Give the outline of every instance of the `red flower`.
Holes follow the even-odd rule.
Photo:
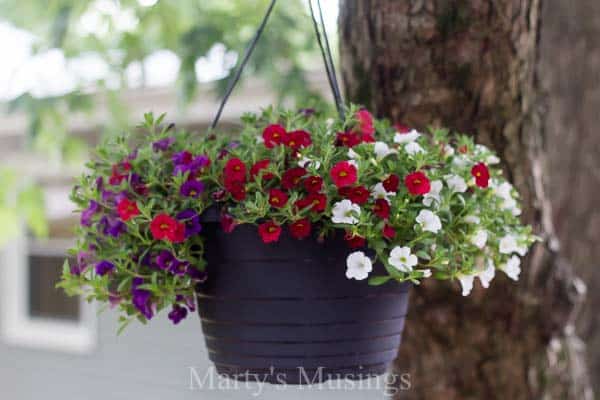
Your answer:
[[[487,188],[489,183],[490,174],[488,168],[485,164],[480,162],[472,167],[471,172],[475,179],[476,185],[482,188]]]
[[[398,176],[393,174],[387,178],[383,181],[383,185],[386,191],[389,192],[397,192],[399,186],[399,182],[400,180]]]
[[[282,143],[284,138],[286,134],[286,129],[282,126],[278,124],[272,124],[267,126],[264,130],[262,135],[263,137],[265,146],[270,149]]]
[[[307,173],[306,169],[299,167],[295,167],[285,171],[282,177],[282,187],[287,190],[288,190],[298,185],[302,177]]]
[[[311,224],[309,218],[304,218],[294,222],[289,225],[289,228],[291,236],[297,239],[303,239],[309,236],[311,231]]]
[[[245,182],[246,178],[246,167],[244,163],[238,158],[231,158],[226,164],[224,170],[224,174],[225,180]]]
[[[394,238],[396,234],[396,232],[393,227],[386,223],[383,229],[382,233],[385,238],[390,239],[390,240]]]
[[[274,207],[277,208],[283,208],[286,204],[288,200],[288,195],[284,192],[278,189],[271,189],[269,193],[269,204]]]
[[[304,186],[306,190],[310,193],[315,193],[319,192],[322,188],[323,183],[323,179],[319,176],[309,176],[311,177],[307,177],[304,181]]]
[[[389,217],[390,213],[390,206],[388,202],[384,199],[377,199],[375,202],[374,206],[373,211],[377,216],[383,219],[385,219]]]
[[[344,235],[344,239],[350,248],[354,249],[355,248],[361,248],[365,246],[366,242],[365,238],[359,236],[353,235],[352,235],[348,232]]]
[[[118,203],[117,208],[118,213],[120,217],[123,221],[127,221],[132,218],[140,214],[137,203],[126,198],[124,198]]]
[[[246,193],[245,184],[243,181],[229,180],[226,179],[225,186],[226,190],[230,192],[233,198],[237,201],[243,201],[246,197]]]
[[[309,133],[305,131],[301,130],[290,132],[285,135],[283,140],[285,145],[295,150],[297,150],[303,147],[307,147],[311,145],[312,141]]]
[[[398,123],[394,125],[394,127],[398,133],[405,134],[410,132],[411,130],[411,128],[405,125]]]
[[[371,140],[365,140],[365,136],[370,139],[375,139],[371,136],[375,133],[375,131],[372,114],[366,109],[362,109],[355,113],[360,125],[360,129],[363,135],[363,141],[367,142]]]
[[[220,215],[220,220],[221,226],[223,230],[225,233],[229,233],[233,232],[233,231],[237,225],[237,224],[232,216],[228,214],[224,213]]]
[[[335,185],[339,188],[352,185],[356,182],[357,178],[357,171],[355,166],[346,161],[342,161],[335,164],[331,170],[330,175]]]
[[[356,204],[363,205],[368,201],[370,192],[363,186],[357,186],[355,187],[344,187],[339,189],[338,191],[340,195],[349,199]]]
[[[430,190],[430,182],[426,175],[419,171],[417,171],[410,174],[405,177],[405,184],[408,189],[409,193],[413,195],[422,195],[427,194]]]
[[[336,136],[336,146],[345,146],[351,148],[361,143],[362,142],[361,138],[359,134],[354,132],[339,132]]]
[[[310,206],[312,211],[317,212],[321,212],[325,211],[327,203],[327,199],[326,195],[319,193],[310,193],[306,198],[300,199],[296,201],[295,206],[299,209],[303,209]]]
[[[177,221],[168,215],[163,213],[154,217],[150,225],[150,229],[154,239],[159,240],[167,240],[171,242],[178,242],[183,241],[185,230],[185,225]]]
[[[127,161],[112,165],[112,173],[109,179],[109,185],[119,185],[123,180],[127,178],[129,171],[131,171],[131,164]]]
[[[172,238],[168,240],[174,243],[182,243],[185,239],[185,223],[177,223],[174,233]]]
[[[250,172],[251,179],[254,180],[256,176],[260,174],[262,170],[267,169],[270,164],[270,160],[268,159],[264,159],[257,162],[251,167]],[[262,180],[269,180],[274,178],[273,174],[269,172],[264,172],[266,173],[262,173]]]
[[[258,230],[262,240],[265,243],[270,243],[278,241],[280,235],[282,230],[280,226],[273,221],[269,221],[259,225]]]

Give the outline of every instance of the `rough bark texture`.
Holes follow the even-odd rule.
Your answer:
[[[461,298],[456,284],[428,283],[415,290],[403,345],[396,365],[398,372],[411,372],[413,389],[399,393],[399,398],[430,399],[591,399],[581,343],[571,328],[583,294],[569,264],[560,257],[554,233],[549,199],[545,192],[544,131],[541,117],[543,112],[538,74],[541,0],[341,0],[340,19],[342,73],[348,99],[363,104],[380,116],[420,128],[436,124],[473,134],[477,141],[495,148],[503,160],[505,173],[522,195],[524,221],[531,224],[544,241],[530,252],[519,286],[499,276],[488,291],[477,290],[467,299]]]
[[[570,2],[559,0],[546,0],[544,5],[541,50],[542,71],[540,75],[549,105],[545,119],[547,134],[549,169],[549,192],[554,208],[554,220],[563,253],[573,264],[577,273],[589,287],[587,299],[579,318],[578,327],[587,344],[591,379],[596,393],[600,392],[600,291],[592,289],[600,287],[600,246],[596,243],[600,237],[600,136],[597,131],[600,124],[600,14],[600,0],[581,0]]]

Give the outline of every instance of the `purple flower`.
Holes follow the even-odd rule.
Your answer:
[[[117,205],[120,201],[126,198],[127,198],[127,192],[123,191],[116,193],[112,191],[108,190],[102,190],[101,195],[102,201],[107,204],[113,206]]]
[[[100,221],[100,225],[102,228],[102,233],[105,235],[109,235],[113,237],[117,237],[122,233],[126,232],[126,225],[120,220],[114,217],[110,216],[103,216]]]
[[[136,159],[138,155],[139,150],[136,148],[127,156],[127,160],[131,161]]]
[[[227,146],[228,149],[234,149],[240,146],[241,143],[239,141],[235,140],[230,142],[229,142]]]
[[[79,276],[80,275],[87,270],[90,262],[94,255],[92,252],[82,251],[77,254],[77,259],[76,264],[70,266],[70,270],[71,274]]]
[[[92,222],[92,218],[95,213],[99,210],[100,204],[93,200],[91,200],[89,204],[88,208],[82,211],[80,220],[80,224],[83,226],[87,226],[87,227],[91,226]]]
[[[101,176],[97,178],[95,184],[96,182],[96,188],[98,191],[102,191],[104,186],[104,178]]]
[[[200,223],[200,218],[198,214],[192,209],[186,209],[176,215],[176,219],[184,223],[185,225],[185,237],[186,239],[192,236],[196,235],[200,233],[202,229],[202,225]]]
[[[155,152],[164,151],[168,150],[171,145],[175,142],[175,139],[171,137],[166,137],[168,138],[161,139],[153,143],[152,147]]]
[[[135,308],[143,315],[149,320],[153,317],[154,311],[151,302],[151,292],[147,290],[137,288],[144,283],[143,278],[134,278],[132,282],[132,302]]]
[[[197,172],[198,170],[207,166],[210,164],[210,159],[204,155],[200,155],[195,157],[188,151],[176,152],[172,157],[174,167],[173,175],[184,174],[189,171],[192,174]]]
[[[208,277],[207,273],[203,270],[199,270],[198,268],[191,266],[189,266],[187,270],[187,275],[191,277],[192,279],[198,283],[202,283],[206,281]]]
[[[162,250],[156,258],[156,264],[160,269],[165,270],[169,270],[172,266],[173,262],[175,261],[175,257],[167,250]]]
[[[180,194],[183,196],[197,198],[203,192],[205,188],[203,183],[199,181],[191,179],[193,180],[189,180],[182,185],[180,189]]]
[[[175,165],[187,165],[191,163],[193,159],[193,155],[188,151],[182,151],[176,153],[172,155],[172,160]]]
[[[193,296],[189,296],[177,295],[176,297],[176,301],[179,302],[184,302],[190,311],[192,312],[196,310],[196,306],[195,299]]]
[[[229,153],[230,152],[226,149],[223,149],[219,151],[217,158],[220,160],[221,160],[226,157]]]
[[[307,117],[312,116],[317,111],[313,108],[304,108],[299,110],[300,113]]]
[[[118,294],[114,293],[110,292],[112,293],[109,293],[109,300],[110,308],[113,309],[117,306],[119,305],[122,300],[122,299]]]
[[[174,323],[172,324],[178,324],[182,320],[186,318],[188,312],[186,308],[181,306],[177,304],[176,303],[173,307],[172,311],[168,314],[168,318]]]
[[[138,174],[134,173],[132,173],[130,179],[130,184],[133,190],[138,194],[142,195],[146,195],[148,192],[148,190],[142,178]]]
[[[186,261],[181,261],[177,259],[175,259],[171,264],[169,270],[172,274],[180,276],[184,276],[188,271],[189,263]]]
[[[96,264],[95,269],[97,275],[103,276],[111,272],[115,269],[115,265],[109,261],[103,260]]]

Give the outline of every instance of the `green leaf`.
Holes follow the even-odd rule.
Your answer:
[[[369,277],[368,283],[369,285],[374,286],[379,286],[384,284],[393,278],[390,276],[374,276],[370,278]]]

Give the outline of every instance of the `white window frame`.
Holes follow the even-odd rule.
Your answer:
[[[34,244],[27,236],[22,228],[20,234],[0,250],[0,336],[4,342],[11,345],[78,354],[87,354],[93,351],[97,344],[97,313],[95,304],[89,304],[82,297],[80,304],[78,321],[67,321],[42,317],[34,317],[30,315],[29,276],[29,264],[30,245]],[[46,254],[50,256],[62,256],[73,242],[59,239],[50,239],[37,246],[40,254]]]

